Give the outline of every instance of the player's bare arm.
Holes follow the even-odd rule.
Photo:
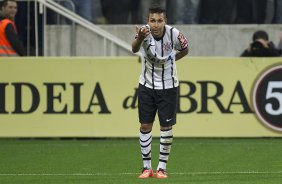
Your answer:
[[[176,55],[175,59],[176,57],[176,61],[179,60],[184,57],[189,53],[189,49],[187,48],[185,48],[185,49],[181,51],[177,51]]]
[[[132,52],[135,53],[139,51],[142,44],[145,38],[150,34],[150,30],[145,27],[141,26],[143,27],[136,26],[136,32],[137,36],[135,40],[132,43]]]

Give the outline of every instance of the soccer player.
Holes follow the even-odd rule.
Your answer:
[[[152,133],[151,133],[156,114],[157,112],[160,122],[160,145],[159,162],[156,173],[156,178],[167,178],[166,167],[171,148],[173,137],[172,127],[176,122],[176,112],[179,82],[177,76],[176,65],[176,61],[182,58],[188,54],[188,45],[187,40],[183,34],[177,29],[166,24],[166,15],[165,10],[159,7],[153,7],[149,9],[148,24],[140,27],[136,26],[136,35],[132,45],[132,51],[135,53],[140,50],[142,55],[142,71],[139,79],[138,100],[138,108],[140,127],[140,134],[139,132],[141,150],[143,161],[143,168],[142,173],[138,178],[147,178],[155,176],[151,165],[151,153]]]

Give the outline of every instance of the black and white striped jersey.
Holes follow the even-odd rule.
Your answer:
[[[140,49],[142,56],[142,71],[139,79],[139,83],[149,88],[156,89],[167,89],[177,87],[179,83],[177,76],[177,72],[175,59],[176,51],[180,51],[186,49],[188,46],[187,40],[183,34],[177,29],[168,25],[165,25],[164,33],[162,37],[156,40],[151,34],[147,36],[144,40]]]

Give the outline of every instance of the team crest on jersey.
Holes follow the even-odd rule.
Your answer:
[[[165,43],[163,45],[164,50],[168,52],[172,49],[172,44],[169,42]]]

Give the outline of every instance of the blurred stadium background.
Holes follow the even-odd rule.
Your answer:
[[[157,2],[166,8],[168,15],[168,23],[174,25],[189,38],[190,55],[177,64],[181,85],[178,115],[179,122],[175,127],[175,137],[168,167],[170,178],[161,183],[206,183],[211,184],[226,183],[237,184],[246,183],[250,184],[279,183],[282,178],[281,139],[282,133],[262,123],[254,111],[253,102],[254,86],[264,71],[275,66],[281,66],[281,58],[239,58],[240,54],[252,41],[252,34],[258,30],[266,30],[278,50],[282,48],[281,8],[282,0],[166,0],[100,0],[18,0],[18,13],[15,21],[29,57],[23,58],[0,58],[0,183],[145,183],[136,178],[141,170],[141,159],[138,141],[138,122],[136,106],[136,89],[141,68],[138,57],[131,53],[131,42],[134,37],[135,25],[145,24],[146,8],[153,2]],[[153,129],[154,138],[153,149],[153,166],[158,154],[158,122]],[[278,86],[274,91],[280,95],[273,104],[280,107],[282,88]],[[159,179],[149,179],[146,183],[160,183]],[[90,10],[80,9],[87,6]]]
[[[123,56],[132,55],[129,49],[135,28],[135,24],[144,24],[146,21],[147,10],[151,3],[159,3],[167,9],[168,24],[172,24],[178,27],[182,31],[187,34],[191,48],[190,56],[221,56],[238,57],[251,41],[252,35],[256,30],[262,29],[268,32],[271,40],[281,49],[281,25],[282,21],[280,0],[263,0],[259,1],[251,0],[190,0],[186,1],[180,0],[173,1],[167,0],[137,0],[133,2],[130,0],[122,0],[117,2],[113,0],[106,0],[102,1],[98,0],[76,0],[38,1],[35,7],[34,1],[18,0],[18,13],[16,18],[16,22],[21,38],[26,46],[28,55],[61,56]]]

